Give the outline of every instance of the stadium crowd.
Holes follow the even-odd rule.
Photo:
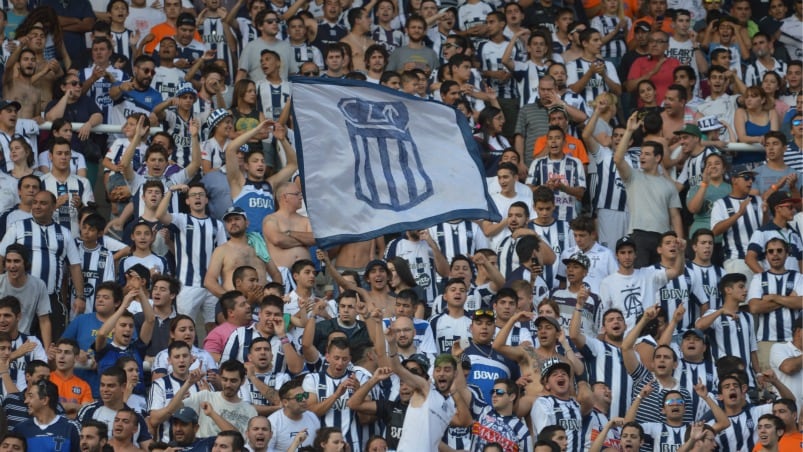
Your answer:
[[[800,416],[803,405],[803,150],[803,0],[294,0],[4,0],[0,8],[0,272],[0,450],[37,451],[506,451],[799,451],[803,446]],[[302,190],[294,144],[291,76],[358,80],[455,107],[472,127],[489,194],[502,220],[463,219],[320,250],[303,202],[317,193]],[[99,132],[99,125],[119,126],[119,132]]]

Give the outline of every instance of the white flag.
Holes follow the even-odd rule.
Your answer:
[[[323,247],[370,239],[384,234],[424,228],[453,219],[491,219],[498,222],[501,218],[487,192],[482,164],[467,122],[456,109],[437,102],[419,99],[378,85],[352,81],[320,78],[293,78],[293,110],[299,165],[308,214],[317,243]]]

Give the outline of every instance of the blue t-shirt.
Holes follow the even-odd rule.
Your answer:
[[[471,339],[471,345],[464,350],[464,355],[470,357],[471,361],[471,370],[467,379],[467,383],[475,385],[480,388],[484,400],[491,400],[491,392],[493,388],[495,380],[502,378],[508,378],[516,381],[520,375],[519,367],[516,363],[492,349],[491,345],[478,345]]]
[[[58,416],[56,421],[43,429],[36,425],[32,419],[15,426],[14,431],[23,435],[26,439],[28,450],[40,452],[64,452],[68,451],[72,452],[76,452],[80,451],[80,446],[79,429],[77,424],[62,417]]]

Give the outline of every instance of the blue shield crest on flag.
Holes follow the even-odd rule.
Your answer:
[[[342,98],[338,104],[339,110],[343,113],[355,159],[355,169],[354,184],[356,197],[374,208],[401,211],[416,206],[434,194],[432,181],[424,170],[416,144],[408,128],[409,116],[407,108],[403,102],[369,101],[357,98]]]

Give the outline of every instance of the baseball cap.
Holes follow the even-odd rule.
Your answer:
[[[415,353],[406,359],[402,361],[402,366],[409,362],[413,362],[419,365],[426,374],[429,369],[430,363],[428,358],[424,354],[420,353]]]
[[[690,135],[701,138],[705,138],[701,130],[697,125],[693,124],[685,124],[683,128],[674,132],[675,135],[681,135],[683,134]]]
[[[196,20],[194,16],[190,13],[184,12],[179,15],[176,21],[176,27],[187,25],[189,26],[196,27]]]
[[[364,276],[367,277],[367,276],[373,268],[378,266],[383,268],[387,274],[388,272],[389,274],[389,270],[386,262],[382,260],[378,259],[376,259],[371,261],[366,265],[365,270]]]
[[[770,16],[765,16],[767,17],[762,18],[758,23],[759,30],[774,39],[775,34],[781,27],[783,23]]]
[[[566,109],[562,106],[560,105],[555,105],[557,106],[553,106],[548,109],[548,115],[550,115],[555,112],[559,112],[563,113],[568,119],[568,113]]]
[[[534,323],[537,327],[540,323],[545,322],[546,322],[552,325],[559,331],[561,330],[561,326],[559,322],[554,318],[549,316],[540,316],[535,319]]]
[[[184,83],[179,86],[179,87],[175,94],[175,97],[179,97],[185,94],[192,94],[197,97],[197,93],[196,91],[190,83]]]
[[[706,340],[706,337],[702,330],[696,328],[692,328],[687,330],[683,333],[682,338],[685,338],[690,335],[693,335],[704,341]]]
[[[636,246],[635,241],[633,241],[629,236],[625,236],[617,240],[615,247],[615,251],[619,252],[619,249],[626,246],[630,246],[636,249]]]
[[[752,169],[746,165],[743,164],[739,165],[734,165],[729,173],[731,177],[740,176],[738,175],[747,174],[756,174],[756,172]]]
[[[577,263],[582,266],[587,270],[590,268],[590,261],[588,257],[583,253],[578,251],[574,253],[567,258],[562,260],[562,263],[565,265],[571,262]]]
[[[11,100],[0,100],[0,110],[3,110],[9,107],[14,107],[17,111],[21,109],[21,105],[19,102]]]
[[[493,310],[489,309],[478,309],[473,311],[471,316],[472,320],[476,320],[483,317],[490,318],[491,320],[495,320],[495,314]]]
[[[645,21],[637,21],[634,25],[634,30],[637,31],[648,32],[652,29],[649,23]]]
[[[198,423],[199,418],[197,413],[192,408],[184,406],[171,416],[172,419],[177,419],[182,422],[190,424],[194,424]]]
[[[234,215],[239,215],[245,218],[247,218],[247,216],[245,212],[241,207],[235,206],[230,206],[225,212],[222,218],[225,221],[227,217]]]
[[[229,110],[223,108],[219,108],[212,111],[206,121],[208,129],[210,130],[210,134],[213,129],[221,122],[227,117],[231,116]]]
[[[778,206],[784,204],[799,204],[802,200],[799,198],[793,198],[791,194],[787,191],[776,191],[770,195],[767,200],[768,208],[772,211]]]
[[[150,285],[150,272],[147,267],[142,264],[137,263],[124,272],[127,273],[133,271],[141,278],[145,281],[145,285],[146,287]]]
[[[549,358],[542,364],[541,373],[541,378],[546,379],[553,372],[557,370],[561,369],[565,370],[568,374],[571,374],[571,368],[568,363],[566,363],[557,358]]]

